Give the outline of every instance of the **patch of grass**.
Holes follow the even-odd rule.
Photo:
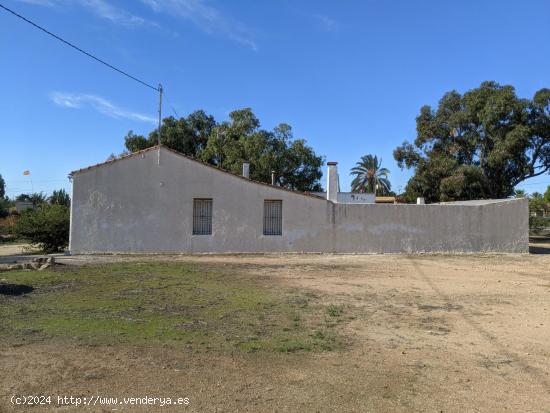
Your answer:
[[[301,350],[311,350],[311,348],[308,344],[303,342],[304,341],[296,340],[284,340],[276,349],[280,352],[286,353],[295,352]]]
[[[343,311],[340,307],[322,305],[316,296],[295,289],[289,290],[272,285],[269,281],[240,270],[237,266],[149,262],[145,263],[124,263],[78,267],[66,267],[38,272],[6,272],[1,275],[7,282],[30,285],[35,288],[33,293],[17,297],[0,296],[0,312],[4,328],[0,330],[0,340],[4,342],[65,339],[89,345],[130,344],[161,344],[185,347],[191,350],[209,352],[243,351],[247,352],[264,351],[283,352],[332,350],[341,347],[342,341],[334,331],[326,332],[333,326],[326,316],[339,317]]]
[[[330,305],[329,307],[328,305],[327,311],[328,315],[332,317],[338,317],[342,316],[343,312],[343,308],[342,306]]]

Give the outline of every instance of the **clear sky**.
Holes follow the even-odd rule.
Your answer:
[[[550,0],[477,0],[445,1],[437,0],[285,1],[157,0],[0,0],[4,4],[83,48],[154,85],[162,83],[167,93],[166,115],[183,115],[202,108],[222,122],[233,109],[251,107],[267,130],[282,122],[292,124],[296,138],[303,138],[329,161],[338,161],[343,190],[349,190],[349,170],[362,154],[372,153],[382,157],[384,166],[389,167],[394,190],[402,190],[411,173],[397,168],[391,151],[405,139],[415,138],[415,118],[423,104],[435,105],[444,92],[455,89],[462,93],[488,79],[515,86],[519,96],[531,98],[536,90],[550,86]],[[70,171],[103,161],[111,154],[123,151],[123,138],[129,130],[145,134],[154,127],[158,98],[155,92],[121,76],[60,43],[0,9],[1,154],[0,168],[10,196],[31,191],[31,181],[21,173],[30,169],[34,190],[47,192],[60,187],[70,188],[67,175]],[[543,175],[518,186],[530,192],[543,191],[550,182],[550,175]]]

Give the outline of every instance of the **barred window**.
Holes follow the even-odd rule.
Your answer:
[[[212,235],[212,199],[199,199],[195,198],[193,201],[193,235]]]
[[[282,200],[264,200],[264,216],[263,235],[282,235]]]

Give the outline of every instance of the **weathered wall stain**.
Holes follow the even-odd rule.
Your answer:
[[[481,251],[528,252],[528,208],[526,200],[504,200],[492,202],[462,203],[444,205],[354,204],[333,203],[318,197],[302,195],[255,183],[217,170],[161,148],[161,162],[158,166],[156,150],[76,173],[73,178],[73,195],[70,250],[75,253],[159,252],[351,252],[356,253],[385,252],[476,252]],[[212,236],[192,235],[192,212],[193,198],[213,198]],[[265,199],[282,199],[283,236],[263,236],[263,203]]]

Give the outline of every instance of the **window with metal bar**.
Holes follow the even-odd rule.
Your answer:
[[[264,209],[263,232],[264,235],[282,235],[282,200],[264,200]]]
[[[193,201],[193,235],[212,235],[212,199],[199,199],[195,198]]]

